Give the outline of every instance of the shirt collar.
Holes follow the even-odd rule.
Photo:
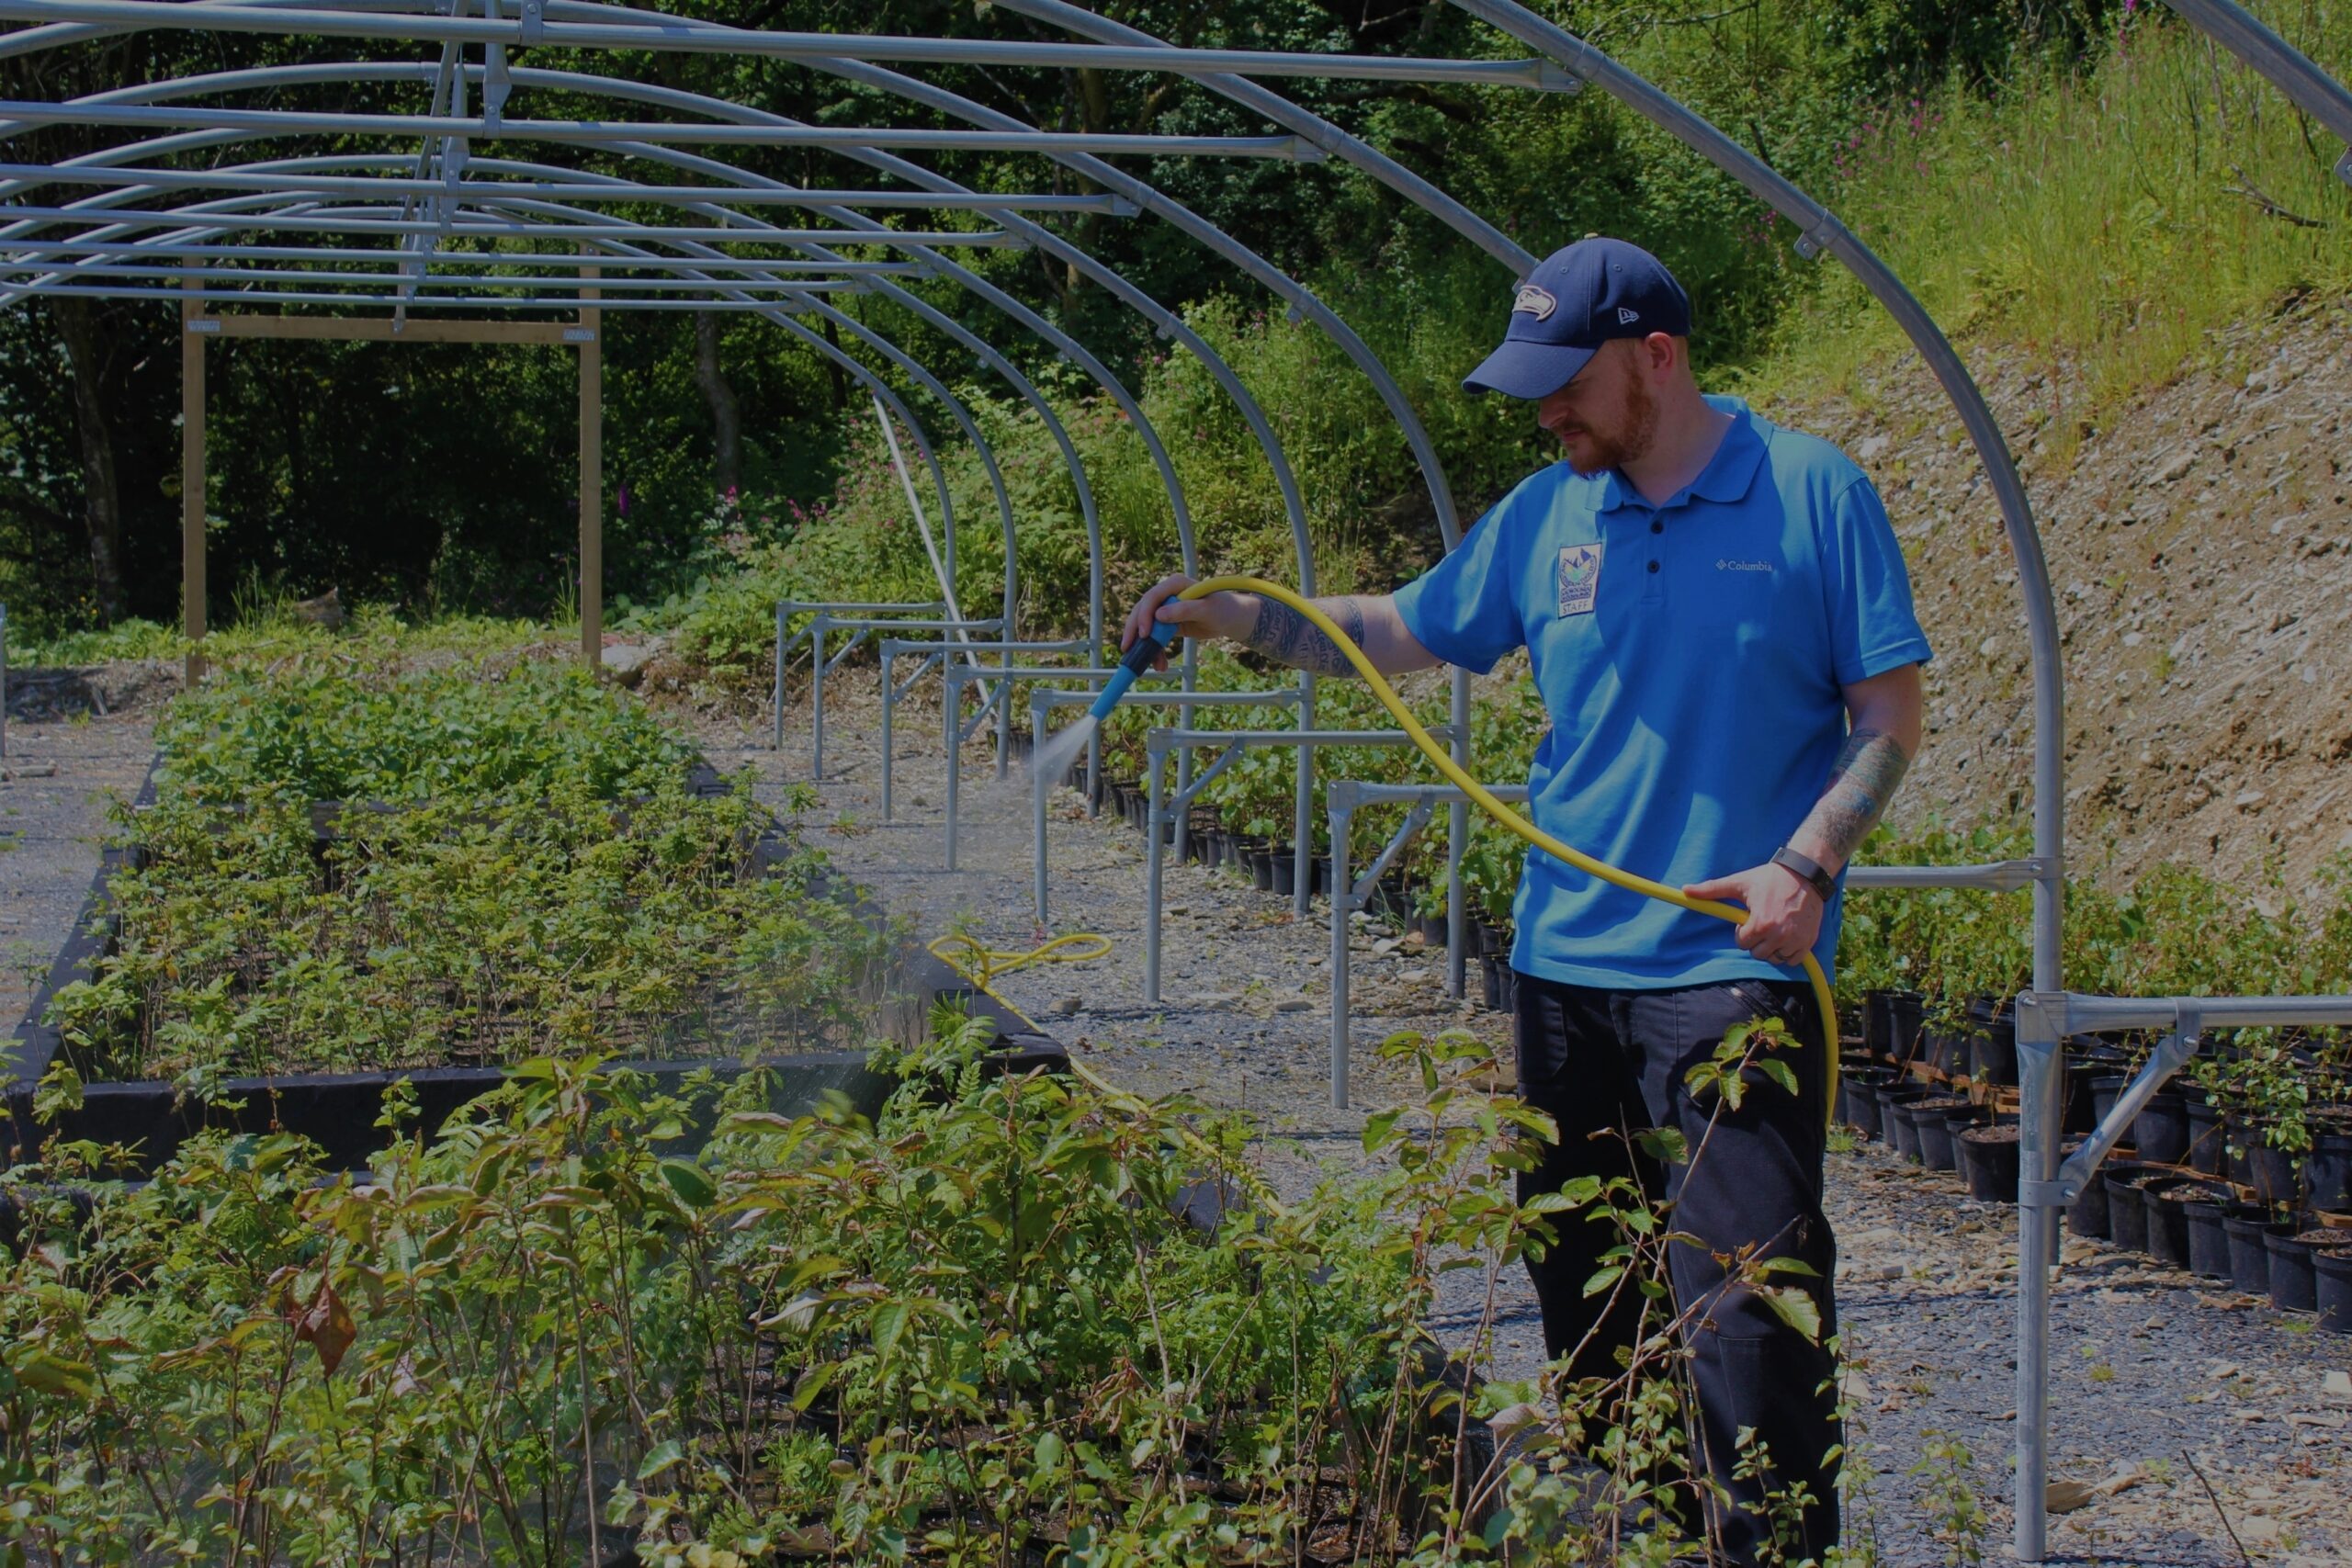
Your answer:
[[[1719,503],[1737,502],[1747,495],[1766,452],[1766,438],[1758,427],[1760,422],[1745,402],[1736,398],[1710,395],[1705,400],[1711,407],[1730,416],[1733,422],[1709,462],[1690,483],[1669,498],[1656,510],[1668,511],[1695,498]],[[1597,511],[1606,512],[1630,505],[1648,506],[1648,502],[1613,468],[1598,477],[1600,487]]]

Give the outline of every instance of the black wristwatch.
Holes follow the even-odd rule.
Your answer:
[[[1836,879],[1815,861],[1784,844],[1771,855],[1770,863],[1788,869],[1808,884],[1825,902],[1832,897],[1836,890]]]

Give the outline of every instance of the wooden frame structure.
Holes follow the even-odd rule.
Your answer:
[[[206,668],[200,643],[207,634],[207,384],[206,344],[220,338],[447,344],[540,344],[578,350],[579,486],[578,518],[581,655],[592,671],[600,666],[602,637],[602,355],[600,290],[583,287],[576,321],[533,321],[208,313],[197,293],[200,281],[191,275],[183,278],[182,326],[183,435],[182,490],[184,632],[191,646],[187,658],[187,678],[193,683]],[[592,265],[581,274],[587,280],[601,276]]]

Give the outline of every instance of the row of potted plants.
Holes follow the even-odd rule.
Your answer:
[[[2270,1298],[2281,1310],[2317,1311],[2321,1327],[2352,1334],[2352,1116],[2340,1043],[2250,1031],[2208,1042],[2177,1081],[2188,1087],[2154,1094],[2132,1121],[2128,1140],[2068,1210],[2068,1228]],[[1999,1087],[2016,1082],[2014,1026],[1996,1001],[1931,1004],[1916,993],[1874,992],[1865,998],[1863,1045],[1846,1054],[1838,1102],[1839,1120],[1922,1167],[1961,1173],[1973,1199],[2016,1201],[2020,1149],[2015,1113],[2000,1109]],[[2062,1154],[2071,1154],[2105,1118],[2146,1056],[2145,1042],[2082,1035],[2063,1043]],[[2297,1109],[2290,1118],[2267,1110],[2282,1098]]]

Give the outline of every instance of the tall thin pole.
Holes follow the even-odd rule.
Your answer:
[[[195,324],[204,313],[195,295],[201,282],[191,274],[183,276],[183,287],[191,296],[182,303],[183,446],[181,483],[182,502],[184,632],[189,645],[186,657],[185,680],[191,686],[202,678],[206,664],[199,645],[207,631],[206,489],[206,339]]]
[[[601,310],[590,302],[601,297],[599,289],[582,288],[579,321],[587,333],[579,348],[579,416],[580,431],[579,524],[580,617],[582,654],[591,671],[600,669],[603,617],[602,592],[603,551],[602,534]],[[583,268],[582,278],[591,279],[600,276],[599,267]]]

